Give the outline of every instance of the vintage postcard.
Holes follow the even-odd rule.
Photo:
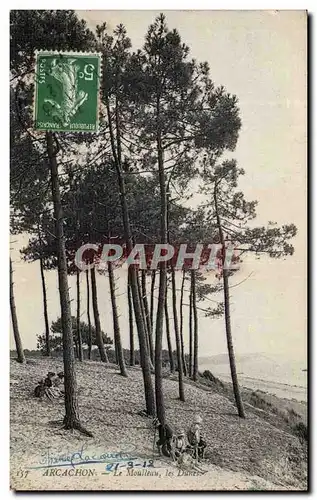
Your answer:
[[[308,491],[306,259],[307,255],[307,12],[303,10],[221,11],[185,11],[11,10],[10,15],[10,427],[10,486],[13,491],[138,491]]]

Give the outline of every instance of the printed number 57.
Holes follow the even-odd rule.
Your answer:
[[[84,71],[79,73],[79,77],[81,78],[85,78],[83,79],[91,81],[93,80],[93,76],[94,70],[95,68],[93,64],[86,64],[84,67]]]

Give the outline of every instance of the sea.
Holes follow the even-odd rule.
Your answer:
[[[307,402],[307,376],[308,378],[307,363],[305,360],[288,360],[278,355],[274,356],[261,353],[253,353],[237,356],[236,359],[238,378],[240,385],[255,390],[261,390],[274,395],[287,399]],[[229,361],[227,353],[214,356],[199,358],[199,371],[210,370],[213,375],[226,382],[231,381]]]

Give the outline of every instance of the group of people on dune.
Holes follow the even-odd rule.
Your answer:
[[[176,432],[167,424],[162,425],[157,418],[152,421],[159,434],[159,439],[156,443],[159,453],[171,458],[175,461],[187,454],[191,456],[199,461],[205,458],[205,449],[207,444],[201,433],[202,417],[197,414],[187,432],[187,433],[182,429],[177,430]]]
[[[48,372],[45,378],[40,380],[35,388],[34,392],[34,396],[39,398],[43,398],[45,396],[50,400],[57,398],[64,394],[63,384],[64,386],[64,373],[62,372],[54,373],[56,372]]]

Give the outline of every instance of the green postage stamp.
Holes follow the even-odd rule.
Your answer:
[[[41,130],[79,132],[98,132],[99,124],[99,94],[101,71],[101,54],[97,53],[73,52],[36,51],[35,78],[34,129]]]

